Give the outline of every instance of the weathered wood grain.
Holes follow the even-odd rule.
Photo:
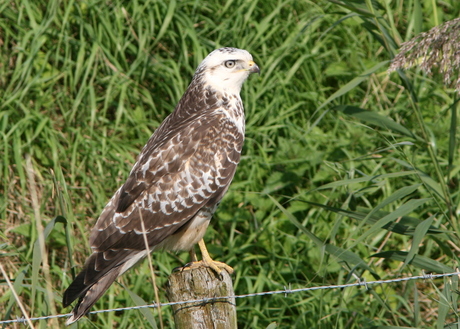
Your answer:
[[[208,298],[214,298],[208,302],[194,303],[190,303],[173,306],[175,323],[175,329],[237,329],[236,307],[234,298],[226,299],[214,299],[223,296],[233,296],[234,294],[232,281],[230,275],[223,269],[221,278],[214,271],[208,268],[201,267],[172,273],[168,280],[167,294],[170,302],[193,300]]]

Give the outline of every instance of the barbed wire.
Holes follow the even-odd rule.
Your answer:
[[[95,314],[113,312],[135,310],[150,308],[154,308],[179,305],[201,303],[208,303],[231,299],[237,299],[271,295],[282,294],[286,295],[294,293],[330,289],[340,289],[359,286],[369,289],[369,285],[395,283],[421,279],[426,280],[431,280],[439,278],[455,276],[460,276],[460,272],[457,268],[457,271],[452,273],[438,274],[426,274],[422,271],[422,275],[407,277],[382,280],[367,281],[358,279],[358,282],[346,284],[322,286],[310,287],[291,289],[290,286],[286,287],[282,290],[269,291],[231,296],[211,297],[200,299],[184,301],[161,303],[159,305],[155,303],[137,306],[117,308],[93,311],[87,314]],[[29,320],[34,321],[68,317],[72,315],[72,313],[66,313],[68,314],[63,314],[35,317],[30,317]],[[24,317],[19,317],[15,319],[0,321],[0,325],[15,323],[26,323],[27,319]]]

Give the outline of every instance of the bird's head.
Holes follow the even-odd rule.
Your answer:
[[[228,92],[234,94],[239,94],[243,83],[251,73],[260,73],[260,70],[258,66],[253,60],[252,56],[248,51],[240,49],[227,47],[214,50],[204,59],[197,69],[195,74],[195,78],[200,78],[201,82],[212,87],[217,90],[223,92]]]

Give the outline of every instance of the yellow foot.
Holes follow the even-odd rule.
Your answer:
[[[198,243],[201,251],[202,257],[202,261],[197,261],[197,258],[193,248],[190,251],[190,256],[192,261],[184,266],[175,269],[173,271],[182,270],[180,271],[193,269],[201,267],[206,267],[210,268],[220,276],[222,276],[221,274],[222,270],[226,270],[230,275],[234,272],[233,268],[223,262],[215,261],[211,258],[208,252],[202,238]]]
[[[221,276],[221,274],[222,270],[226,270],[231,275],[234,271],[234,269],[230,266],[222,262],[212,260],[212,259],[207,260],[203,259],[204,260],[191,262],[187,264],[183,267],[181,268],[177,268],[177,270],[182,270],[180,271],[195,269],[195,268],[206,267],[210,268],[220,276]]]

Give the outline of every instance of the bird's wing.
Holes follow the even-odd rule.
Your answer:
[[[230,184],[239,161],[242,144],[244,137],[227,117],[217,110],[190,121],[172,134],[173,129],[169,127],[169,138],[160,138],[154,134],[143,150],[126,183],[118,190],[104,209],[90,236],[90,243],[93,253],[88,259],[78,282],[81,288],[70,286],[64,303],[68,304],[85,293],[93,284],[112,271],[120,271],[124,264],[141,253],[145,256],[144,233],[151,248],[173,234],[188,222],[201,208],[215,206],[224,195]],[[145,228],[143,232],[142,220]]]
[[[171,135],[169,139],[158,147],[148,143],[126,182],[117,192],[102,213],[90,237],[90,244],[94,251],[105,251],[111,249],[124,248],[140,250],[145,249],[143,238],[138,238],[141,234],[143,221],[150,246],[155,246],[178,229],[194,216],[201,208],[213,205],[219,201],[233,177],[240,155],[243,137],[221,112],[215,111],[210,115],[203,115]]]

